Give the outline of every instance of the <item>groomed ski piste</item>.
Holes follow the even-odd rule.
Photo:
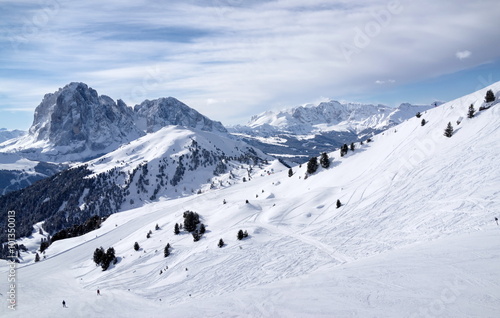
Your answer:
[[[341,158],[338,149],[329,153],[331,165],[305,178],[307,163],[293,167],[293,177],[277,162],[271,163],[272,174],[256,171],[251,181],[174,200],[163,199],[110,216],[99,229],[82,236],[55,242],[45,251],[46,258],[37,263],[19,263],[16,269],[15,310],[8,309],[8,262],[0,262],[1,311],[3,317],[358,317],[499,317],[500,311],[500,229],[494,219],[499,216],[500,173],[498,168],[500,115],[499,105],[477,112],[474,118],[466,118],[471,103],[478,110],[488,89],[500,92],[500,82],[477,92],[439,106],[371,138],[369,143],[355,144],[356,149]],[[182,214],[188,210],[198,213],[207,230],[197,243],[189,233],[174,234],[174,225],[183,221]],[[114,248],[119,261],[105,272],[92,261],[93,252],[100,246]],[[449,121],[455,131],[451,139],[442,135]],[[248,237],[238,241],[237,233],[240,229],[248,232]],[[163,249],[168,242],[171,246],[170,255],[164,258]],[[217,245],[221,238],[226,242],[221,249]],[[141,248],[135,252],[133,242],[138,242]],[[337,199],[343,204],[336,208]]]

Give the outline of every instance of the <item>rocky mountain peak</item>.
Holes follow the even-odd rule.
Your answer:
[[[86,150],[95,151],[103,150],[113,144],[128,141],[130,137],[136,138],[143,134],[135,127],[133,111],[124,104],[116,104],[110,97],[103,95],[99,96],[97,92],[83,83],[71,83],[52,94],[46,94],[41,103],[36,109],[33,123],[29,131],[36,141],[46,140],[57,147],[71,146],[70,152],[81,152]]]
[[[163,127],[170,125],[178,125],[192,128],[196,128],[205,131],[209,131],[226,133],[227,131],[220,122],[213,121],[173,97],[155,99],[154,101],[146,100],[140,104],[135,106],[134,109],[138,116],[146,119],[146,125],[145,129],[148,133],[157,131]]]

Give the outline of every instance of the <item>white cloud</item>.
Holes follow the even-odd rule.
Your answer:
[[[376,80],[375,83],[380,85],[385,84],[391,84],[396,82],[396,81],[392,79],[387,79],[389,80]]]
[[[468,58],[471,56],[471,52],[467,50],[463,50],[465,51],[460,51],[456,52],[456,57],[461,60]]]

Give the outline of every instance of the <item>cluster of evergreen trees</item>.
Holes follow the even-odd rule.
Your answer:
[[[50,243],[52,243],[58,240],[80,236],[99,228],[101,224],[105,221],[107,217],[101,217],[94,215],[84,222],[83,224],[75,225],[69,228],[61,230],[52,236]]]
[[[96,266],[101,266],[103,271],[106,271],[109,267],[111,263],[115,264],[117,263],[117,259],[115,255],[115,251],[113,247],[108,248],[108,249],[105,253],[103,247],[99,247],[101,248],[97,248],[94,252],[93,259],[96,264]]]
[[[444,131],[444,136],[448,137],[449,138],[453,136],[454,130],[453,126],[452,126],[451,122],[449,122],[446,127]],[[488,90],[485,97],[485,102],[488,103],[495,101],[495,97],[492,90]],[[473,104],[471,104],[468,109],[467,114],[467,118],[471,119],[475,117],[476,110],[475,109]],[[480,108],[480,110],[483,110],[487,108],[485,108]],[[457,121],[457,125],[461,122]]]

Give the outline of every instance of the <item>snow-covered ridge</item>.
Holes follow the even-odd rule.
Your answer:
[[[413,105],[406,103],[400,105],[397,109],[382,105],[378,105],[354,103],[342,103],[332,100],[327,102],[323,102],[317,105],[309,105],[296,107],[277,112],[269,111],[253,116],[246,126],[255,130],[273,130],[277,132],[300,134],[309,134],[323,131],[336,130],[351,130],[356,132],[360,132],[365,129],[382,129],[395,124],[398,124],[418,113],[434,107],[430,105]],[[238,126],[234,128],[238,131]]]

